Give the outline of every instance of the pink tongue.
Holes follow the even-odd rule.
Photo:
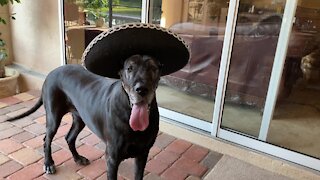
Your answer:
[[[133,105],[132,109],[129,123],[131,128],[135,131],[143,131],[148,127],[149,123],[148,105],[146,104],[142,104],[140,105]]]

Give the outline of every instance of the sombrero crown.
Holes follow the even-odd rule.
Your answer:
[[[95,37],[86,48],[83,54],[82,59],[83,65],[90,71],[96,74],[111,78],[119,78],[119,71],[122,69],[124,61],[131,56],[136,54],[152,56],[162,64],[161,75],[168,75],[184,67],[188,62],[190,55],[189,47],[182,38],[167,29],[152,24],[134,23],[125,24],[111,28]]]

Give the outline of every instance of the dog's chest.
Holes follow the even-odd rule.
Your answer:
[[[155,139],[156,138],[151,135],[147,135],[143,136],[129,136],[124,138],[122,142],[122,145],[118,144],[121,148],[122,147],[120,151],[121,151],[123,157],[128,158],[136,157],[148,152],[149,148],[152,146]]]

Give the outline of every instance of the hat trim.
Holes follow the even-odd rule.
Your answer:
[[[86,68],[85,63],[85,58],[87,54],[88,54],[90,50],[97,42],[101,40],[105,37],[115,32],[126,29],[140,28],[151,29],[161,30],[162,31],[168,33],[168,34],[173,36],[181,42],[183,43],[183,44],[187,49],[189,53],[189,59],[191,56],[191,51],[189,45],[185,42],[186,41],[170,30],[159,26],[159,25],[143,23],[126,23],[128,24],[123,24],[115,26],[101,33],[92,40],[86,48],[82,55],[81,61],[84,68]]]

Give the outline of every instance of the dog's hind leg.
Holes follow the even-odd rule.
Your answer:
[[[53,159],[52,160],[52,155],[51,144],[54,137],[61,122],[62,116],[65,114],[57,113],[57,111],[54,111],[46,109],[47,114],[46,115],[46,134],[44,140],[44,152],[45,156],[44,165],[44,169],[45,173],[49,174],[53,174],[56,172]]]
[[[85,124],[82,120],[80,116],[75,112],[72,113],[73,121],[72,125],[68,133],[65,138],[68,144],[70,150],[73,156],[75,162],[80,165],[87,165],[90,163],[88,159],[80,155],[79,154],[76,149],[76,144],[75,146],[76,139],[78,135],[85,126]]]

